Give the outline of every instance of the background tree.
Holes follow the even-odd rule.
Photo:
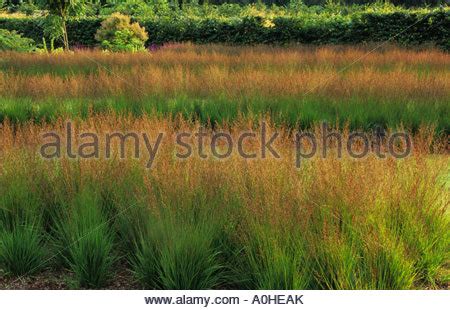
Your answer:
[[[69,51],[69,41],[67,31],[67,27],[66,22],[71,13],[75,13],[80,10],[83,3],[83,0],[41,0],[41,4],[44,9],[48,10],[49,14],[59,17],[61,24],[62,31],[63,35],[64,49]]]
[[[53,52],[55,51],[54,44],[55,41],[64,41],[64,36],[61,18],[57,16],[49,14],[45,18],[41,20],[40,25],[42,27],[44,36],[42,40],[43,40],[44,49],[48,52],[48,51]],[[47,49],[46,38],[50,39],[50,50]]]

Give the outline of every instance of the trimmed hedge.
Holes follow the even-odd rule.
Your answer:
[[[147,44],[160,44],[168,42],[220,43],[237,44],[257,44],[261,43],[276,44],[286,44],[295,42],[309,44],[323,44],[328,43],[335,44],[377,42],[389,40],[404,45],[415,45],[431,43],[445,50],[450,50],[450,11],[436,11],[429,13],[406,13],[402,12],[384,13],[365,13],[348,20],[340,19],[311,23],[297,17],[276,17],[267,25],[267,21],[260,17],[247,17],[240,19],[208,19],[200,20],[191,18],[175,19],[137,20],[148,31],[150,38]],[[101,23],[102,18],[71,19],[68,23],[69,40],[72,45],[93,46],[97,44],[94,36]],[[27,37],[31,38],[38,42],[42,40],[41,18],[0,18],[0,28],[15,30]]]

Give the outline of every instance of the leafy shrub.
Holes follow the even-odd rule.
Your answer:
[[[145,49],[145,43],[148,39],[148,35],[144,28],[140,26],[137,22],[131,23],[130,17],[119,13],[115,13],[101,23],[103,24],[96,34],[96,38],[101,44],[103,48],[114,52],[129,51],[133,52]]]
[[[32,15],[38,9],[33,3],[25,2],[26,3],[22,3],[18,8],[18,11],[25,14],[29,16]]]
[[[155,17],[155,13],[152,7],[143,0],[129,0],[119,3],[111,7],[102,8],[101,11],[102,15],[108,15],[112,14],[116,12],[131,16],[144,16],[148,18]]]
[[[35,50],[34,41],[31,39],[23,37],[14,30],[10,31],[4,29],[0,29],[0,51],[8,51],[29,52]]]
[[[99,1],[98,3],[88,1],[90,2],[84,2],[78,9],[79,16],[95,16],[99,15],[101,10],[102,5]]]

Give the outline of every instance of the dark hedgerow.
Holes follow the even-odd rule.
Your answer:
[[[404,45],[414,45],[431,43],[445,50],[450,50],[450,11],[436,11],[429,13],[403,12],[375,13],[368,12],[353,16],[349,19],[321,20],[319,16],[316,23],[306,23],[302,18],[286,16],[274,18],[269,25],[260,16],[252,16],[236,19],[226,19],[222,20],[209,18],[201,19],[188,18],[178,19],[135,19],[149,32],[149,39],[147,45],[171,42],[217,43],[240,44],[260,44],[264,43],[279,44],[299,43],[316,44],[334,44],[376,42],[389,40]],[[69,20],[67,25],[70,45],[96,46],[95,34],[100,26],[103,18],[90,17]],[[41,42],[43,34],[41,18],[0,18],[0,28],[14,30],[26,37],[33,39],[37,42]]]

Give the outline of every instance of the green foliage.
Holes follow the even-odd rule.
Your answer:
[[[170,226],[166,234],[170,234],[166,246],[161,248],[160,259],[160,272],[161,286],[165,289],[210,289],[217,288],[221,281],[220,272],[222,268],[218,260],[219,251],[214,248],[212,232],[209,230],[207,225],[189,226],[175,224]]]
[[[69,50],[69,40],[67,28],[67,20],[69,16],[76,16],[80,14],[84,9],[83,2],[78,0],[39,0],[42,7],[48,11],[51,16],[60,18],[60,22],[62,30],[62,36],[65,50]]]
[[[439,271],[439,266],[448,259],[448,245],[450,240],[449,225],[448,220],[442,216],[446,211],[435,199],[439,192],[447,190],[438,185],[429,186],[425,180],[421,180],[415,189],[419,194],[420,199],[413,199],[405,194],[402,205],[388,205],[384,206],[388,215],[384,220],[386,226],[391,233],[401,235],[401,240],[404,244],[414,259],[414,268],[419,281],[427,283],[434,284]],[[424,209],[420,208],[414,209],[412,213],[410,208],[415,205],[428,205],[429,207]]]
[[[185,225],[168,221],[164,221],[161,223],[154,222],[148,232],[142,236],[137,244],[135,257],[132,261],[133,271],[136,278],[146,289],[211,289],[216,288],[223,280],[221,272],[223,268],[220,263],[218,250],[214,246],[210,230],[205,226],[201,225],[195,226]]]
[[[42,215],[42,210],[43,204],[41,195],[21,167],[14,167],[5,164],[2,168],[2,177],[0,180],[0,230],[11,231],[16,227],[21,227],[24,225],[34,224],[39,223]]]
[[[48,10],[51,14],[63,17],[67,16],[70,8],[72,6],[78,1],[75,0],[38,0],[40,5],[44,8]]]
[[[139,99],[133,98],[118,98],[110,99],[92,98],[87,104],[85,99],[77,98],[63,100],[51,98],[38,100],[25,98],[0,98],[0,120],[7,118],[14,122],[21,123],[32,120],[39,121],[46,120],[54,120],[60,117],[85,117],[89,115],[88,110],[94,113],[107,112],[120,114],[125,113],[136,116],[157,114],[162,116],[175,117],[181,115],[186,119],[195,119],[205,125],[211,122],[232,122],[242,117],[251,117],[258,118],[270,113],[272,120],[275,124],[283,124],[293,128],[300,124],[302,128],[310,128],[313,124],[324,120],[330,123],[336,123],[341,127],[345,124],[349,125],[350,129],[358,129],[371,130],[378,126],[396,128],[401,124],[415,133],[423,125],[435,125],[438,132],[450,132],[448,117],[450,108],[445,100],[426,100],[426,98],[389,100],[371,97],[350,98],[345,104],[337,104],[339,100],[311,96],[300,101],[296,98],[261,98],[257,96],[245,96],[237,99],[214,96],[203,99],[196,98],[183,94],[176,96],[163,97],[159,96],[147,96]],[[62,75],[79,70],[75,67],[70,67],[66,69],[60,69]],[[36,70],[42,70],[46,72],[45,68],[32,68]],[[87,71],[96,69],[86,67]]]
[[[46,253],[42,243],[42,231],[40,230],[38,225],[31,223],[24,223],[20,224],[16,224],[11,230],[4,231],[0,231],[0,268],[4,270],[7,274],[14,276],[32,275],[41,270],[46,266]]]
[[[128,29],[122,30],[117,30],[111,40],[102,40],[101,45],[104,49],[115,52],[134,52],[144,50],[146,49],[142,40],[136,37],[135,33]]]
[[[185,0],[181,1],[161,0],[123,0],[105,1],[88,0],[79,2],[86,6],[96,7],[95,11],[102,10],[104,16],[115,12],[119,12],[130,15],[130,11],[125,12],[120,9],[126,8],[133,9],[138,8],[135,12],[140,12],[139,8],[144,6],[160,13],[162,9],[178,9],[180,4],[184,8],[188,6],[217,5],[228,5],[243,6],[253,4],[272,6],[283,6],[298,7],[298,5],[322,7],[336,4],[348,6],[357,5],[374,5],[387,2],[383,0],[336,0],[332,1],[328,0],[240,0]],[[409,7],[419,7],[436,6],[448,3],[444,0],[390,0],[388,2],[398,6]],[[8,1],[0,0],[0,8],[4,7],[12,12],[20,11],[23,5],[32,6],[36,9],[36,5],[43,6],[48,0],[28,0],[24,2],[17,0]]]
[[[0,51],[7,51],[30,52],[35,50],[34,40],[24,37],[13,30],[11,31],[4,29],[0,29]]]
[[[147,289],[156,289],[161,287],[161,282],[159,278],[160,274],[160,268],[159,264],[160,256],[160,250],[157,246],[157,240],[149,240],[147,236],[142,236],[136,244],[136,249],[134,257],[131,259],[131,263],[134,276],[143,287]],[[153,234],[152,236],[154,239],[157,235]]]
[[[26,171],[22,167],[12,166],[5,164],[0,175],[0,269],[13,276],[30,275],[40,271],[46,264],[46,251],[43,242],[45,238],[43,233],[42,224],[44,203],[43,203],[41,194],[33,182],[38,180],[31,181]]]
[[[156,17],[154,8],[145,1],[141,0],[131,0],[129,1],[125,1],[118,4],[110,7],[106,7],[101,9],[101,13],[105,16],[110,15],[116,12],[131,16],[137,17],[141,17],[154,18]]]
[[[97,194],[94,190],[85,189],[76,196],[71,204],[67,206],[68,210],[59,222],[56,229],[57,243],[61,249],[60,251],[65,262],[70,268],[74,272],[78,286],[86,288],[99,288],[105,285],[111,276],[111,268],[116,259],[113,249],[113,235],[108,225],[108,222],[101,209]]]
[[[62,20],[59,16],[49,15],[42,19],[41,22],[41,26],[43,30],[43,36],[52,40],[59,40],[63,38],[64,32],[62,21]]]
[[[213,212],[214,206],[205,204],[205,200],[199,195],[194,194],[186,198],[188,202],[181,202],[179,206],[167,207],[160,215],[146,216],[149,220],[146,227],[142,229],[140,235],[135,244],[135,255],[131,260],[133,272],[142,286],[148,289],[211,289],[218,288],[220,284],[224,283],[225,275],[225,268],[221,260],[221,243],[219,239],[224,237],[223,228],[224,224],[214,219],[209,212]]]
[[[131,23],[130,17],[119,13],[114,13],[110,17],[103,21],[100,29],[98,29],[95,37],[100,42],[102,47],[105,49],[116,52],[133,52],[143,50],[145,49],[145,42],[149,39],[144,27],[143,29],[137,22]]]
[[[20,12],[30,16],[38,9],[33,3],[29,2],[23,2],[18,8],[18,12]]]
[[[312,276],[311,259],[308,255],[308,250],[307,245],[302,235],[297,232],[286,232],[281,229],[279,230],[270,227],[264,224],[257,224],[254,228],[249,231],[248,242],[245,248],[245,259],[242,265],[242,274],[248,274],[248,281],[247,286],[252,289],[291,290],[307,289],[311,287],[313,279]]]
[[[151,37],[147,44],[162,44],[168,42],[219,43],[240,44],[285,44],[294,43],[317,44],[353,44],[357,43],[389,41],[411,46],[430,43],[446,50],[450,50],[450,10],[407,10],[390,6],[359,8],[308,8],[296,11],[282,8],[271,9],[248,6],[242,8],[228,5],[217,7],[201,7],[187,8],[179,12],[161,16],[137,17],[140,25],[144,26]],[[92,46],[96,44],[95,36],[104,18],[86,18],[68,19],[67,28],[71,44]],[[43,34],[39,17],[18,19],[14,18],[0,18],[0,28],[15,30],[39,42]],[[126,37],[130,34],[124,33],[121,37]]]

